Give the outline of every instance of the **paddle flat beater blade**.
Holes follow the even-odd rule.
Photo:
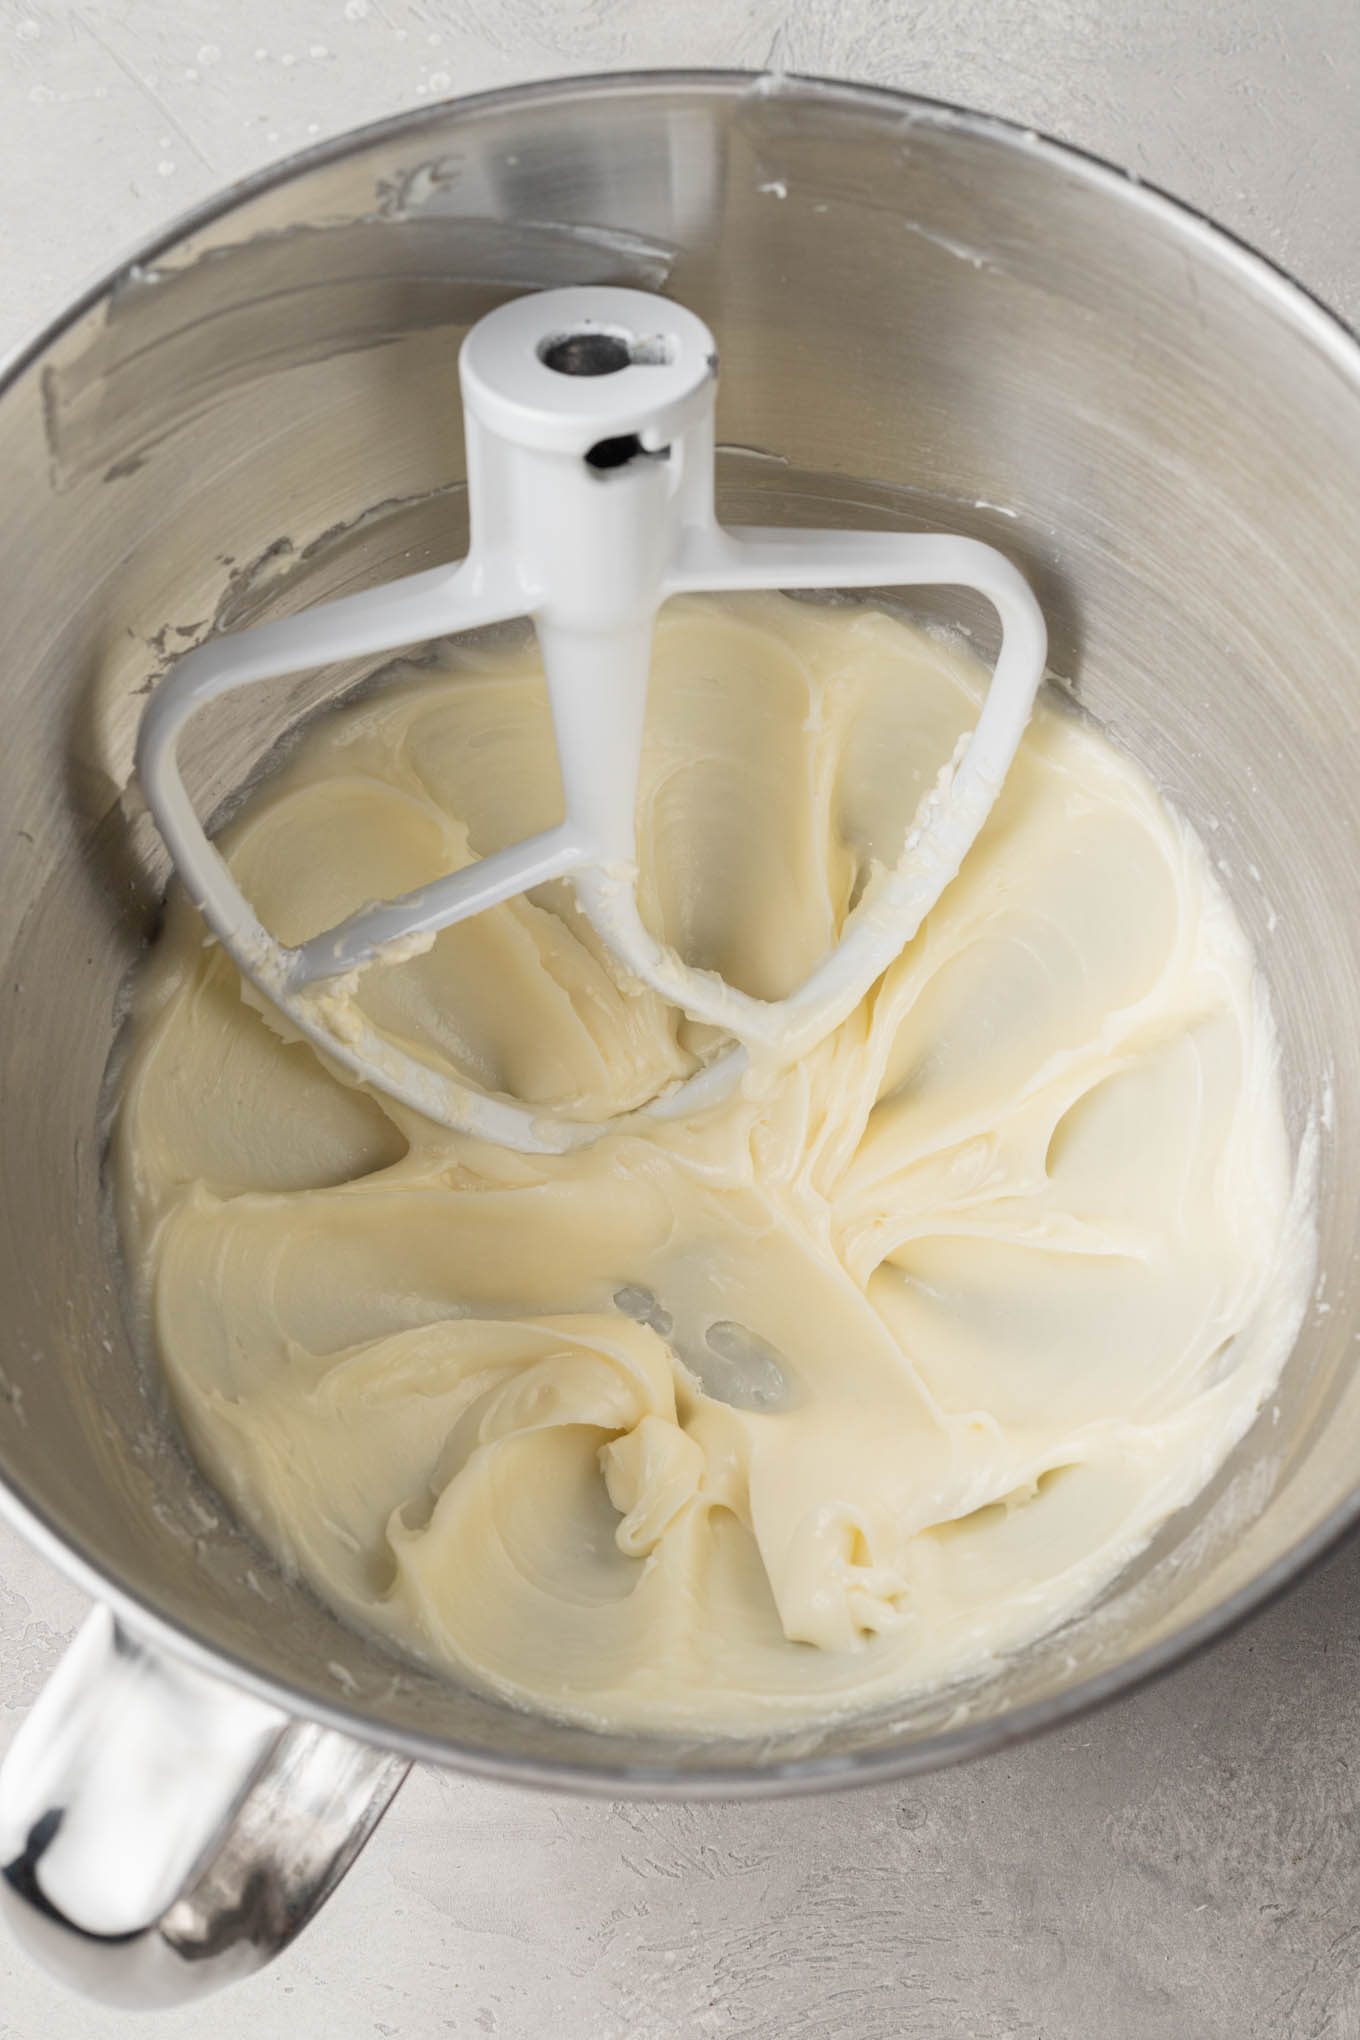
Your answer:
[[[836,530],[724,529],[713,512],[713,421],[717,364],[714,336],[697,316],[667,299],[627,289],[579,288],[528,295],[494,310],[470,331],[460,352],[471,540],[465,559],[206,643],[182,657],[153,692],[139,731],[138,776],[184,888],[243,973],[325,1054],[364,1081],[445,1125],[530,1152],[566,1151],[623,1122],[578,1122],[481,1091],[383,1035],[340,988],[442,929],[552,879],[571,879],[581,908],[622,970],[731,1043],[639,1116],[678,1117],[708,1106],[738,1083],[752,1056],[792,1062],[840,1024],[909,941],[954,875],[991,809],[1028,719],[1046,658],[1044,619],[1023,576],[997,551],[967,537]],[[925,804],[894,868],[876,875],[848,917],[838,943],[789,997],[766,1002],[686,963],[645,928],[637,903],[635,821],[654,617],[665,598],[679,592],[949,585],[977,590],[995,607],[1003,634],[989,690],[962,757]],[[179,771],[176,749],[186,722],[209,700],[242,686],[528,615],[541,648],[565,802],[562,823],[393,900],[380,901],[296,947],[280,943],[260,922],[200,823]]]

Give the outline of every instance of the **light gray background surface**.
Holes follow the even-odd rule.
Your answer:
[[[428,2040],[671,2040],[672,2035],[781,2040],[1360,2040],[1360,1644],[1354,1619],[1360,1564],[1356,1546],[1207,1658],[1086,1723],[970,1768],[875,1792],[755,1807],[615,1807],[533,1796],[430,1772],[415,1775],[339,1895],[295,1949],[262,1978],[192,2011],[147,2018],[101,2012],[65,1996],[0,1943],[0,2040],[124,2040],[141,2031],[190,2040]],[[672,64],[773,65],[883,81],[1004,113],[1109,155],[1202,207],[1261,247],[1353,319],[1360,317],[1360,3],[1352,0],[816,0],[0,0],[0,350],[16,343],[138,238],[232,179],[321,137],[432,98],[569,71]],[[0,1526],[0,1748],[81,1616],[84,1597]]]

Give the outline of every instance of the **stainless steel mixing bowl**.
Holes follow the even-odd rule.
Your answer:
[[[98,287],[17,361],[0,391],[0,581],[5,619],[0,1087],[0,1470],[8,1513],[103,1604],[19,1738],[0,1787],[0,1859],[10,1911],[46,1959],[100,1995],[142,2002],[207,1988],[266,1959],[338,1877],[413,1756],[491,1776],[609,1793],[758,1795],[901,1775],[980,1752],[1065,1719],[1171,1663],[1260,1603],[1341,1533],[1358,1510],[1360,1143],[1360,844],[1360,350],[1339,324],[1276,270],[1195,216],[1104,165],[994,121],[877,90],[706,73],[568,81],[435,108],[321,148],[222,197]],[[977,1685],[811,1733],[716,1745],[596,1734],[514,1712],[395,1661],[348,1630],[231,1523],[184,1456],[125,1319],[101,1176],[101,1112],[123,981],[154,923],[166,864],[127,781],[138,709],[165,660],[213,627],[286,610],[457,554],[465,532],[455,350],[466,325],[511,293],[570,282],[621,282],[672,292],[712,323],[723,349],[721,507],[730,520],[939,524],[991,538],[1022,564],[1049,615],[1054,671],[1140,760],[1209,841],[1269,978],[1282,1035],[1292,1136],[1319,1132],[1320,1284],[1279,1394],[1216,1482],[1095,1609]],[[352,668],[261,691],[205,718],[186,765],[201,809],[221,803],[297,716],[356,675]]]

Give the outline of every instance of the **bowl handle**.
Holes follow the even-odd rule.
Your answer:
[[[329,1895],[366,1841],[407,1772],[404,1759],[299,1719],[161,1651],[100,1606],[87,1619],[15,1739],[0,1770],[0,1908],[26,1950],[68,1986],[105,2003],[141,2008],[164,2007],[197,1998],[253,1972],[283,1949]]]

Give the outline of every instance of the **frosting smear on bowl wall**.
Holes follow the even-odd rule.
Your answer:
[[[1296,1215],[1272,1021],[1247,941],[1197,842],[1133,762],[1062,704],[1041,701],[988,823],[917,937],[842,1025],[790,1069],[754,1067],[731,1097],[681,1121],[639,1121],[569,1154],[516,1153],[433,1124],[327,1065],[244,981],[181,896],[140,976],[114,1149],[126,1256],[177,1411],[199,1463],[264,1542],[361,1628],[521,1705],[604,1726],[738,1733],[865,1708],[969,1675],[1080,1610],[1211,1476],[1269,1395],[1298,1324],[1311,1244]],[[922,799],[975,721],[988,673],[963,646],[880,611],[753,596],[671,601],[657,629],[638,820],[643,917],[688,960],[773,999],[807,978],[875,869],[895,862]],[[219,840],[266,926],[288,944],[554,823],[561,799],[543,681],[532,651],[461,644],[316,722]],[[562,881],[492,909],[359,979],[352,996],[368,1020],[486,1090],[590,1120],[630,1111],[693,1073],[711,1043],[655,993],[622,983]]]

